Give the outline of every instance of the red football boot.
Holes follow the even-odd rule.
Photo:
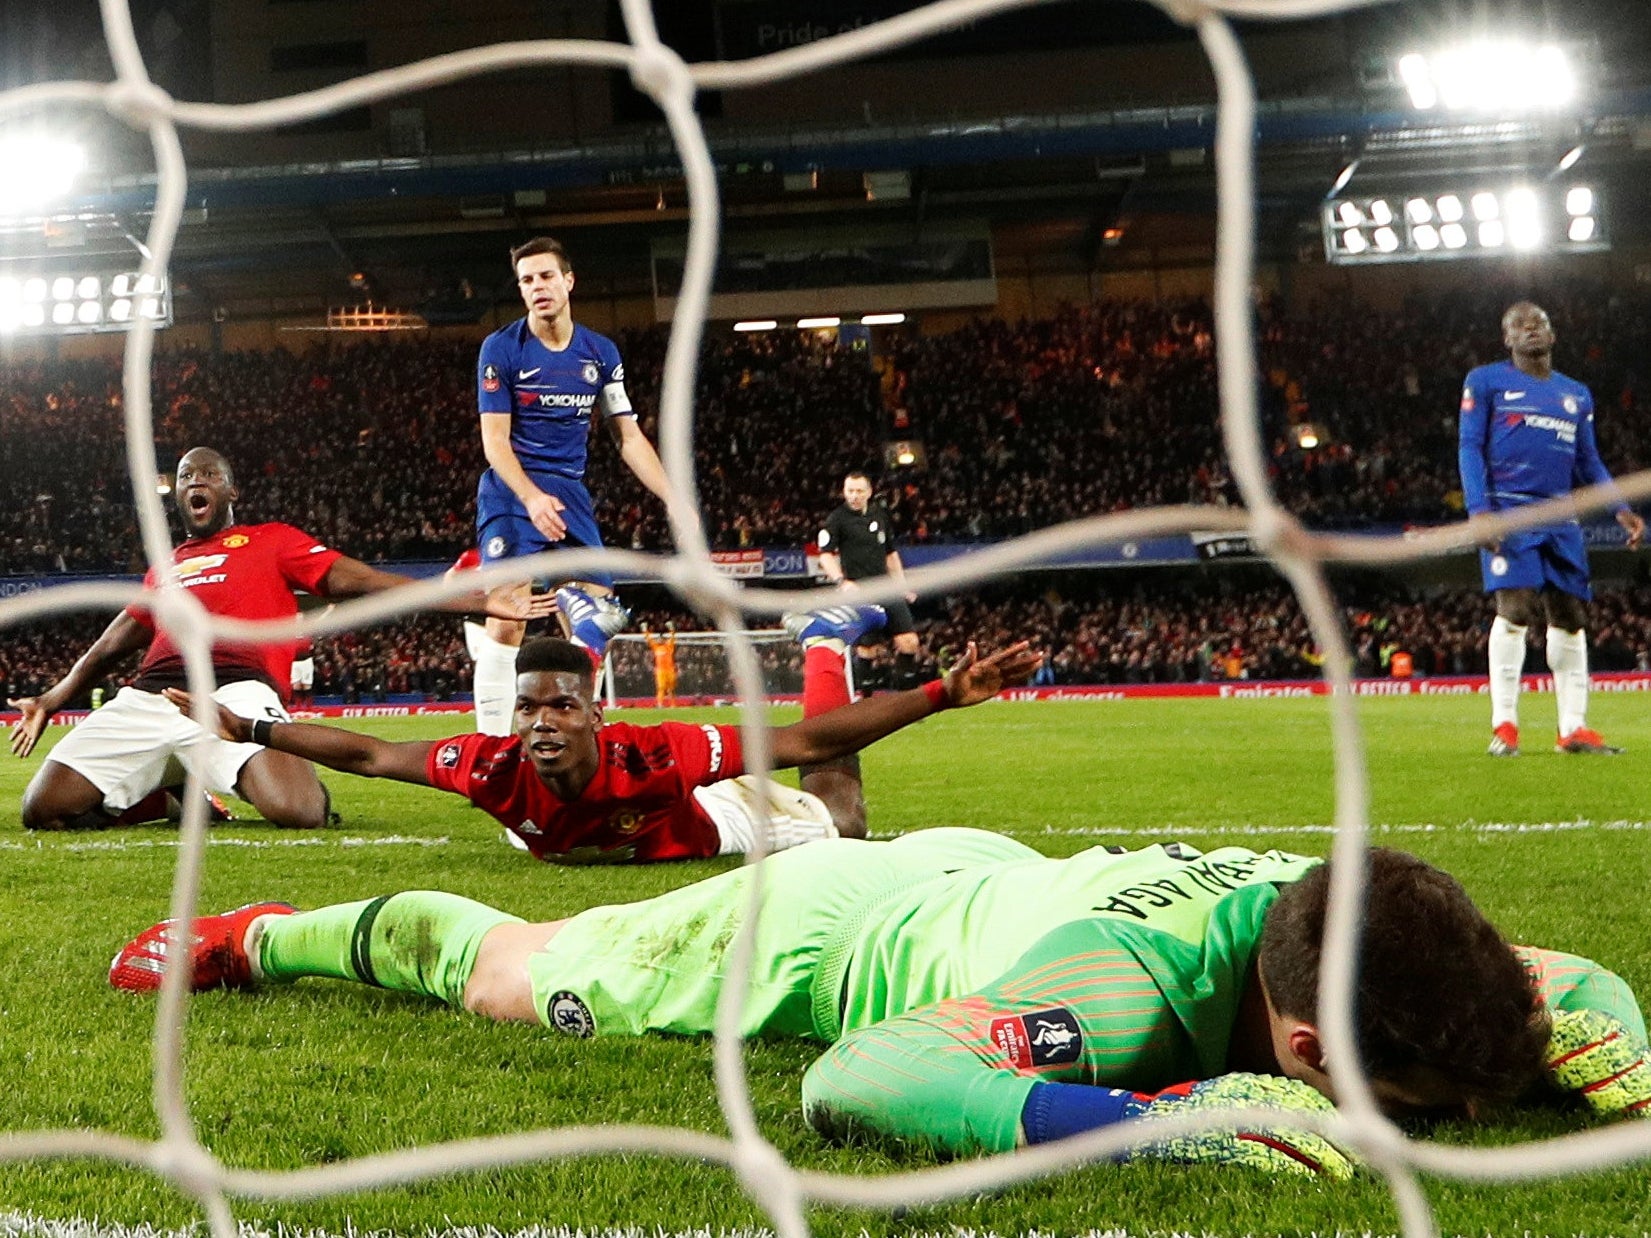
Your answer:
[[[254,903],[223,914],[196,917],[188,933],[180,933],[174,920],[166,920],[151,926],[119,951],[110,965],[109,980],[113,987],[139,992],[159,990],[169,951],[184,946],[190,948],[192,969],[191,985],[194,992],[214,988],[247,988],[252,982],[252,969],[245,945],[246,934],[253,921],[263,916],[295,914],[297,908],[283,902]]]

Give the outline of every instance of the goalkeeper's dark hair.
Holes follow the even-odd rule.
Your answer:
[[[1411,855],[1384,847],[1368,851],[1369,882],[1359,948],[1354,1021],[1362,1065],[1370,1078],[1402,1083],[1419,1070],[1436,1076],[1471,1101],[1494,1102],[1514,1099],[1534,1086],[1542,1074],[1548,1027],[1532,978],[1508,942],[1486,918],[1455,878]],[[1331,868],[1327,863],[1283,889],[1267,915],[1259,952],[1259,971],[1273,1005],[1282,1014],[1318,1024],[1319,973]]]
[[[555,673],[570,673],[580,676],[593,690],[595,677],[595,667],[589,651],[582,646],[558,637],[537,637],[525,641],[520,647],[515,660],[516,674],[544,672]]]

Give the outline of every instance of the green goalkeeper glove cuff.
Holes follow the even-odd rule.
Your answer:
[[[1548,1048],[1547,1068],[1554,1083],[1564,1091],[1578,1093],[1591,1110],[1600,1114],[1651,1117],[1651,1047],[1617,1018],[1596,1010],[1556,1011]]]
[[[1341,1180],[1352,1178],[1357,1164],[1352,1157],[1320,1134],[1281,1126],[1255,1130],[1208,1130],[1139,1146],[1126,1155],[1129,1159],[1150,1158],[1177,1162],[1239,1165],[1275,1172],[1318,1175]],[[1195,1110],[1259,1108],[1285,1115],[1301,1114],[1330,1115],[1336,1110],[1328,1099],[1305,1083],[1277,1076],[1234,1073],[1167,1089],[1151,1097],[1140,1117],[1146,1122]]]

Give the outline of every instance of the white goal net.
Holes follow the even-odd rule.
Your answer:
[[[663,558],[613,550],[544,554],[452,585],[432,584],[348,603],[315,620],[258,626],[210,618],[177,584],[160,500],[149,381],[155,326],[141,319],[127,337],[124,370],[127,453],[146,555],[166,580],[154,613],[185,652],[195,699],[206,705],[213,685],[209,653],[212,639],[272,640],[342,631],[526,573],[601,568],[663,583],[725,633],[731,681],[745,704],[747,758],[756,771],[769,766],[761,653],[743,631],[788,609],[841,598],[834,590],[802,594],[744,587],[714,571],[697,507],[693,469],[694,375],[721,224],[716,174],[693,104],[700,90],[732,90],[811,73],[1021,6],[1023,0],[948,0],[845,34],[742,62],[688,64],[660,41],[647,0],[620,0],[628,41],[520,41],[449,54],[302,94],[233,106],[175,100],[151,83],[124,0],[100,0],[115,82],[48,82],[0,94],[0,119],[47,109],[101,109],[149,136],[158,184],[143,271],[165,273],[180,223],[187,179],[179,127],[250,133],[290,125],[492,71],[564,62],[623,72],[663,110],[685,171],[691,209],[686,268],[665,366],[660,413],[661,454],[676,489],[670,515],[677,554]],[[1354,1052],[1352,961],[1362,893],[1368,795],[1357,702],[1349,689],[1349,655],[1322,569],[1327,562],[1376,564],[1418,559],[1608,504],[1615,496],[1598,491],[1401,540],[1308,534],[1277,502],[1270,489],[1256,406],[1257,377],[1251,325],[1254,93],[1229,17],[1280,20],[1360,7],[1370,0],[1155,0],[1165,11],[1196,29],[1219,87],[1220,109],[1215,148],[1220,191],[1215,314],[1223,435],[1243,507],[1141,509],[1067,524],[862,592],[866,602],[890,601],[907,587],[929,594],[982,580],[1086,546],[1196,530],[1247,533],[1294,585],[1326,663],[1335,746],[1336,836],[1322,1023],[1340,1106],[1333,1119],[1290,1121],[1331,1134],[1387,1175],[1409,1236],[1435,1229],[1421,1173],[1480,1180],[1534,1178],[1627,1161],[1651,1151],[1651,1127],[1631,1124],[1503,1149],[1459,1148],[1405,1138],[1377,1109]],[[69,1156],[105,1158],[160,1175],[200,1204],[216,1238],[236,1235],[233,1199],[333,1195],[548,1158],[634,1150],[727,1165],[787,1238],[808,1233],[804,1210],[811,1202],[883,1208],[974,1194],[1116,1153],[1140,1138],[1134,1128],[1116,1127],[1035,1150],[874,1179],[797,1171],[762,1137],[748,1093],[737,1024],[745,983],[729,984],[720,1004],[714,1074],[728,1136],[636,1126],[563,1127],[268,1173],[225,1167],[200,1140],[183,1087],[186,968],[172,967],[163,986],[155,1024],[154,1095],[161,1135],[153,1142],[94,1128],[29,1132],[0,1139],[0,1161]],[[0,602],[0,625],[129,603],[134,588],[77,584]],[[201,795],[191,787],[171,902],[175,918],[194,914],[205,851]],[[1265,1112],[1187,1115],[1152,1129],[1153,1140],[1217,1126],[1268,1125]],[[1619,485],[1631,500],[1651,496],[1651,474],[1636,474]],[[752,915],[736,952],[736,971],[748,963]]]

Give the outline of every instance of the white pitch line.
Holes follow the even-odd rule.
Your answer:
[[[301,847],[360,847],[385,846],[440,847],[451,843],[447,836],[425,837],[388,835],[372,837],[358,836],[253,839],[209,836],[205,844],[210,847],[234,847],[256,849]],[[182,845],[178,839],[110,839],[62,841],[37,836],[28,841],[0,840],[0,850],[26,851],[48,849],[75,852],[110,852],[152,849],[174,849]],[[5,1238],[5,1230],[0,1226],[0,1238]]]
[[[1065,836],[1106,838],[1125,837],[1172,840],[1184,837],[1246,837],[1284,835],[1333,835],[1337,828],[1329,824],[1309,823],[1290,825],[1239,824],[1213,825],[1118,826],[1044,826],[1040,828],[1003,828],[996,831],[1018,839]],[[1622,819],[1603,821],[1577,819],[1568,821],[1546,822],[1373,823],[1368,827],[1371,834],[1397,834],[1462,833],[1486,835],[1560,833],[1596,830],[1641,832],[1651,830],[1651,821]],[[877,840],[890,840],[900,835],[874,832],[869,836]]]

